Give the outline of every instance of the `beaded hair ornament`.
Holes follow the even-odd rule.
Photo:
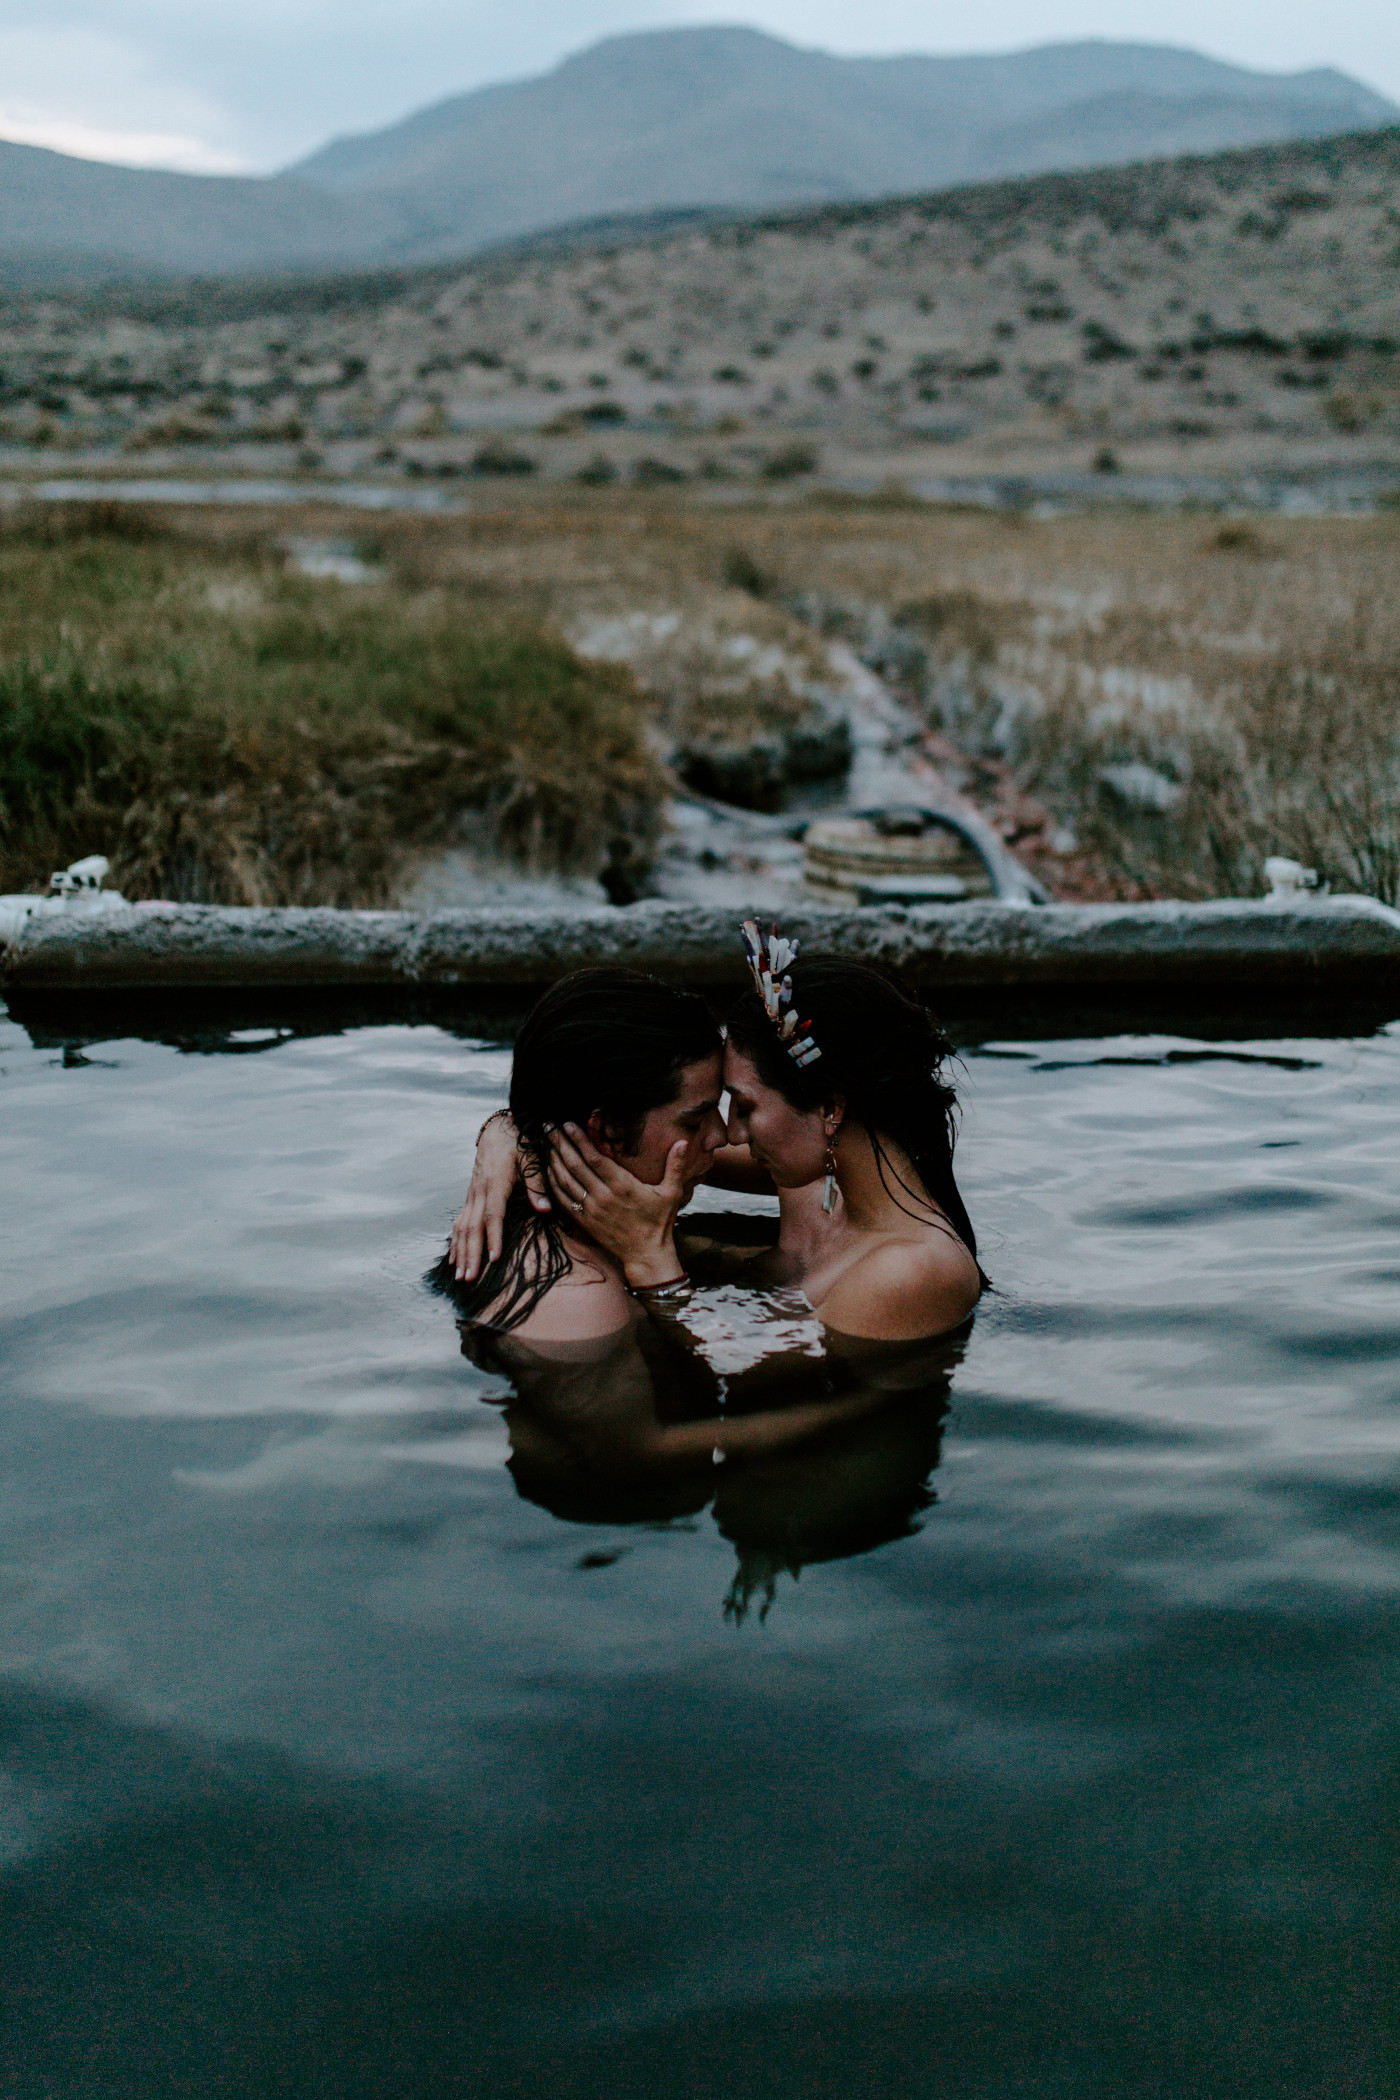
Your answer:
[[[792,1003],[792,982],[787,970],[798,954],[799,942],[778,937],[775,926],[766,938],[760,933],[756,920],[744,921],[741,930],[751,974],[766,1011],[787,1051],[797,1065],[804,1068],[822,1055],[810,1034],[810,1023],[800,1022]]]

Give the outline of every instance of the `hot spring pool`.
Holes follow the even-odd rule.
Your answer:
[[[1395,2089],[1387,1994],[1400,1670],[1400,1030],[1365,1039],[1217,1044],[1162,1038],[996,1043],[968,1053],[962,1180],[996,1282],[957,1375],[930,1507],[907,1538],[774,1577],[770,1612],[725,1617],[737,1553],[710,1511],[647,1527],[565,1524],[516,1494],[493,1382],[461,1360],[450,1312],[417,1285],[459,1200],[478,1118],[500,1098],[509,1056],[430,1026],[385,1025],[318,1037],[247,1031],[206,1055],[127,1038],[69,1060],[0,1020],[5,1356],[0,1820],[9,2100],[285,2095],[320,2100],[516,2094],[548,2100],[970,2100],[1379,2096]]]

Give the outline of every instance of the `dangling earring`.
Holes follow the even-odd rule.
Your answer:
[[[837,1195],[835,1147],[836,1127],[826,1132],[826,1175],[822,1206],[823,1212],[829,1215],[833,1212]]]

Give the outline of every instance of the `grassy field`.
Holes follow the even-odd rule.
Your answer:
[[[0,887],[33,887],[77,851],[106,850],[127,893],[231,901],[377,903],[392,900],[433,850],[465,842],[534,867],[597,873],[609,856],[644,861],[659,827],[665,782],[655,745],[697,733],[748,736],[797,719],[838,640],[882,672],[926,726],[928,749],[1063,897],[1258,895],[1267,853],[1291,853],[1334,885],[1396,900],[1400,884],[1400,518],[1243,520],[1125,512],[1047,518],[816,496],[759,503],[529,486],[504,491],[461,516],[376,522],[381,582],[349,586],[292,574],[280,538],[289,521],[190,512],[159,526],[132,512],[33,513],[0,536]],[[289,529],[345,533],[344,515],[308,512]]]
[[[661,775],[647,745],[641,700],[627,673],[578,658],[530,605],[488,588],[343,584],[295,575],[273,534],[191,519],[182,529],[115,507],[34,512],[0,534],[0,889],[35,888],[76,853],[102,850],[128,896],[234,903],[373,905],[389,902],[431,849],[466,843],[533,867],[597,873],[621,838],[645,848],[656,828]]]
[[[571,629],[619,608],[674,616],[671,685],[685,693],[688,640],[699,630],[748,633],[810,669],[814,636],[841,639],[879,669],[928,725],[934,754],[1064,897],[1259,894],[1265,856],[1282,851],[1316,867],[1325,881],[1397,901],[1400,858],[1400,517],[1247,521],[1129,511],[1046,517],[815,496],[776,505],[536,493],[447,522],[396,527],[391,555],[418,575],[530,595],[544,612]],[[643,676],[656,694],[668,693],[667,643],[652,645]],[[712,681],[706,703],[714,714],[727,703]]]

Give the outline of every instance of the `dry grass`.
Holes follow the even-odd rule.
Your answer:
[[[1060,836],[1040,865],[1061,895],[1202,896],[1257,893],[1264,856],[1282,851],[1315,866],[1332,885],[1396,900],[1400,876],[1400,604],[1395,594],[1400,519],[1274,519],[1264,523],[1130,512],[1047,518],[934,509],[900,500],[714,504],[608,495],[559,497],[544,492],[466,520],[405,528],[403,544],[438,574],[531,592],[566,625],[591,606],[657,613],[680,607],[785,645],[797,661],[817,630],[848,640],[915,705],[1012,836]],[[1146,772],[1156,775],[1161,808],[1123,793]],[[1050,812],[1048,829],[1027,806],[1030,796]],[[665,670],[652,663],[648,682],[664,689]]]
[[[1079,852],[1067,851],[1062,883],[1124,895],[1235,896],[1260,890],[1264,857],[1280,851],[1317,867],[1324,880],[1397,902],[1400,865],[1400,615],[1393,588],[1400,533],[1389,519],[1212,525],[1199,519],[1135,516],[1024,523],[949,520],[918,595],[899,596],[912,565],[864,545],[825,612],[856,627],[864,646],[967,759],[999,762],[1075,836]]]
[[[631,678],[610,666],[583,663],[534,608],[482,590],[344,585],[292,575],[275,539],[219,525],[170,529],[118,509],[28,516],[0,537],[0,888],[33,888],[77,852],[105,851],[126,894],[236,903],[375,905],[390,902],[422,853],[462,842],[534,867],[597,872],[618,837],[645,844],[656,829],[662,776],[646,742],[642,700]]]
[[[5,807],[0,885],[29,886],[79,849],[111,852],[129,892],[255,901],[370,903],[391,899],[416,855],[464,838],[536,865],[596,870],[619,835],[646,856],[665,785],[649,737],[749,736],[792,723],[823,675],[823,637],[840,636],[883,673],[927,723],[934,750],[1063,896],[1257,894],[1267,853],[1292,853],[1335,885],[1396,900],[1400,882],[1400,517],[1246,521],[1125,513],[1046,518],[933,509],[904,500],[699,500],[691,494],[517,486],[462,516],[377,524],[387,582],[350,590],[289,575],[272,529],[207,514],[176,532],[74,523],[0,537],[0,722]],[[561,636],[630,665],[579,660]],[[310,511],[293,530],[338,529]]]
[[[807,624],[764,597],[770,580],[737,543],[691,530],[692,513],[672,503],[633,509],[611,500],[524,505],[451,523],[391,528],[384,541],[394,574],[413,587],[488,588],[534,604],[588,658],[626,664],[650,698],[652,718],[665,738],[690,743],[710,736],[734,739],[791,729],[810,711],[809,692],[829,677],[826,649]]]

